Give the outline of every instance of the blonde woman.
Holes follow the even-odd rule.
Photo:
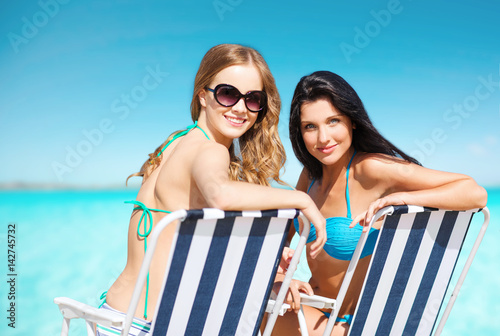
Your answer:
[[[138,193],[129,226],[128,241],[128,259],[124,270],[109,290],[102,308],[124,312],[128,306],[145,251],[148,235],[152,228],[166,213],[177,210],[213,207],[225,210],[247,210],[281,208],[299,208],[315,225],[319,236],[311,248],[311,258],[315,257],[321,249],[326,239],[325,220],[309,196],[303,192],[268,187],[272,180],[280,182],[279,172],[285,162],[285,154],[277,132],[281,103],[274,80],[263,57],[254,49],[238,45],[224,44],[213,47],[204,56],[195,79],[191,110],[192,118],[195,124],[184,131],[175,133],[151,155],[136,175],[143,176],[142,185]],[[156,304],[175,227],[171,225],[162,233],[135,315],[135,326],[129,334],[146,335]],[[119,330],[110,330],[98,326],[98,335],[110,335]],[[238,139],[237,149],[233,142]],[[148,220],[150,212],[152,221]]]

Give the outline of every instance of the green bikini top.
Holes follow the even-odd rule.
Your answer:
[[[137,232],[138,236],[144,238],[144,250],[146,253],[147,247],[147,238],[151,232],[153,226],[152,211],[155,212],[171,213],[171,211],[166,210],[149,208],[144,204],[139,201],[134,200],[130,201],[124,201],[128,204],[133,204],[136,206],[132,210],[142,210],[142,214],[139,220],[137,228]],[[189,133],[192,129],[197,128],[201,130],[209,141],[210,139],[204,130],[198,126],[197,121],[192,125],[187,127],[187,129],[178,133],[169,141],[167,143],[158,154],[157,157],[160,156],[169,145],[178,138],[183,136]],[[146,286],[146,293],[144,313],[144,319],[147,319],[147,307],[149,287],[149,271],[147,275]],[[141,225],[143,229],[141,233]]]

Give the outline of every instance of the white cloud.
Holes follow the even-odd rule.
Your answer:
[[[485,147],[479,144],[475,143],[470,143],[472,144],[467,145],[466,149],[473,155],[482,157],[487,155],[488,151]]]
[[[485,145],[486,144],[492,146],[496,145],[498,142],[498,137],[495,135],[489,135],[484,138]]]

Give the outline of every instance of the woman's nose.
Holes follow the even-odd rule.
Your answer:
[[[243,97],[238,100],[238,101],[233,107],[233,111],[241,113],[246,112],[247,109],[245,103],[244,99]]]
[[[319,127],[318,130],[318,142],[323,143],[329,142],[328,141],[328,133],[325,127]]]

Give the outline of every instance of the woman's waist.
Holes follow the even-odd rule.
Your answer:
[[[327,262],[326,260],[308,260],[311,273],[311,277],[309,282],[315,294],[328,297],[336,297],[347,270],[348,263],[336,260],[334,261],[330,258]],[[321,254],[326,254],[323,251],[316,259],[321,258]]]
[[[320,296],[333,299],[337,299],[340,288],[341,283],[337,283],[330,286],[326,285],[316,286],[313,287],[314,295]],[[358,298],[358,296],[348,291],[345,296],[341,306],[339,312],[338,316],[342,316],[348,314],[353,314],[355,310]]]

